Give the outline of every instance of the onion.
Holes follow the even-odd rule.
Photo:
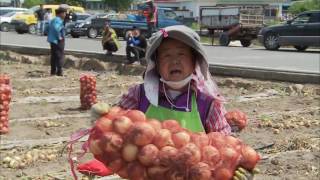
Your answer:
[[[167,172],[165,178],[163,179],[174,180],[184,180],[188,178],[184,176],[186,175],[183,173],[183,172],[175,170],[170,170],[172,171]]]
[[[138,158],[141,164],[143,164],[145,166],[149,166],[156,162],[159,150],[156,146],[152,144],[147,144],[149,145],[144,146],[140,151],[138,155]]]
[[[235,150],[232,148],[226,147],[224,147],[220,149],[220,154],[222,161],[222,163],[224,164],[224,168],[225,167],[233,168],[237,166],[239,158],[239,153]]]
[[[202,147],[209,145],[209,139],[207,135],[207,134],[204,133],[204,132],[201,132],[197,133],[192,133],[191,136],[191,142],[195,144],[198,148],[202,149]]]
[[[132,122],[130,119],[124,116],[121,116],[117,118],[116,117],[113,123],[113,127],[116,132],[122,134],[124,134],[128,132],[128,131],[131,127],[133,123]]]
[[[103,153],[102,149],[99,147],[100,140],[90,140],[89,143],[89,149],[91,153],[95,155],[99,155]]]
[[[211,146],[204,146],[202,149],[202,157],[201,161],[206,163],[210,165],[211,167],[212,168],[216,166],[216,165],[220,160],[220,153],[215,147]]]
[[[157,131],[157,133],[154,138],[153,143],[154,144],[160,149],[165,146],[173,146],[173,142],[171,138],[171,132],[167,129],[161,129]]]
[[[174,160],[174,159],[176,156],[178,152],[178,150],[174,147],[168,146],[166,146],[162,148],[159,152],[159,153],[158,157],[161,165],[165,165],[166,166],[171,164]]]
[[[122,151],[122,155],[123,159],[127,161],[127,162],[131,162],[137,159],[138,149],[138,147],[136,145],[132,144],[127,144],[123,147]]]
[[[102,117],[97,120],[95,125],[97,128],[98,129],[102,132],[108,132],[112,131],[112,120],[109,120],[111,119],[104,117]]]
[[[144,113],[138,110],[130,110],[124,115],[127,116],[130,120],[131,118],[132,122],[144,122],[146,121],[146,117]]]
[[[189,178],[187,179],[194,180],[210,180],[211,178],[211,170],[208,164],[201,162],[197,163],[199,164],[193,165],[190,169],[189,174]]]
[[[219,149],[222,147],[224,147],[226,144],[225,140],[225,136],[222,134],[218,132],[212,132],[208,134],[207,135],[209,139],[209,144]]]
[[[241,141],[240,140],[234,137],[230,136],[226,136],[225,139],[227,145],[234,148],[239,149],[241,148],[241,143],[240,145]]]
[[[122,113],[123,113],[123,112],[122,108],[118,106],[113,106],[115,107],[110,108],[108,112],[105,116],[106,117],[112,120],[114,120],[114,118],[118,116]]]
[[[110,168],[113,172],[117,172],[123,167],[124,163],[124,161],[120,158],[118,159],[116,159],[112,161],[108,164],[108,168]]]
[[[116,172],[121,178],[127,179],[129,176],[128,177],[127,165],[124,165],[120,170]]]
[[[171,133],[176,133],[180,131],[181,131],[182,128],[181,127],[179,123],[175,120],[166,120],[162,122],[162,127],[165,129],[167,129],[171,131]]]
[[[120,135],[117,134],[113,132],[106,132],[108,133],[104,133],[102,138],[101,141],[102,144],[104,148],[103,149],[107,152],[117,152],[121,149],[123,144],[123,140]]]
[[[132,140],[133,143],[139,146],[143,146],[151,143],[156,133],[154,129],[150,124],[144,122],[140,122],[135,124],[134,124],[130,130],[130,131],[128,134],[128,138]]]
[[[179,132],[178,132],[172,135],[172,139],[177,149],[178,147],[178,149],[184,146],[188,143],[189,143],[190,139],[190,135],[187,132],[181,131]]]
[[[139,162],[135,161],[136,162],[132,162],[128,164],[128,169],[127,167],[128,172],[128,176],[130,180],[144,180],[144,179],[146,175],[146,171],[145,167],[140,164]]]
[[[181,148],[178,153],[177,158],[177,163],[182,165],[183,166],[189,167],[198,163],[201,159],[201,153],[199,149],[196,145],[192,143],[188,143],[188,144]]]
[[[147,170],[148,177],[153,180],[162,180],[164,179],[163,175],[170,169],[168,167],[158,166],[152,166],[154,167],[149,167]]]
[[[109,110],[109,108],[110,108],[108,104],[104,103],[100,103],[102,102],[98,103],[92,106],[91,109],[91,115],[96,115],[96,114],[100,116],[103,115],[107,114]],[[95,95],[96,95],[96,91],[95,91],[93,92],[91,93]],[[95,118],[97,118],[96,116]]]
[[[243,145],[242,150],[241,148],[241,152],[242,158],[241,156],[240,166],[248,170],[252,170],[256,165],[260,158],[260,157],[256,151],[252,148],[246,145]]]
[[[226,168],[220,168],[216,170],[215,170],[213,174],[214,179],[219,180],[231,180],[233,176],[233,175],[232,171]]]
[[[159,131],[162,127],[161,122],[155,119],[150,119],[146,122],[149,124],[157,131]]]

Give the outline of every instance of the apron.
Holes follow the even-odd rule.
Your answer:
[[[145,114],[146,114],[147,118],[152,118],[157,119],[161,122],[169,119],[173,119],[177,121],[182,127],[192,131],[195,132],[205,132],[204,127],[203,127],[196,102],[196,98],[194,92],[192,95],[192,100],[191,98],[192,103],[191,112],[178,111],[163,107],[159,106],[157,107],[151,104],[149,106]]]

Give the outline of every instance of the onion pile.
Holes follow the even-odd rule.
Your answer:
[[[231,136],[226,136],[220,133],[215,132],[207,134],[203,133],[194,133],[181,127],[177,121],[171,120],[160,122],[154,119],[147,119],[145,115],[141,112],[136,110],[123,110],[118,107],[113,107],[103,116],[98,119],[92,129],[89,139],[89,149],[96,159],[102,162],[121,177],[132,180],[155,179],[181,179],[208,180],[212,179],[227,180],[232,179],[235,169],[240,166],[245,168],[251,170],[255,167],[260,158],[256,151],[243,143],[238,139]]]
[[[56,149],[33,149],[26,152],[20,153],[15,149],[14,149],[5,155],[3,155],[2,161],[0,161],[3,167],[7,168],[16,169],[22,169],[35,163],[39,161],[52,161],[56,159],[58,155],[58,150]]]
[[[9,120],[9,106],[11,99],[11,91],[10,80],[9,76],[5,75],[0,75],[0,134],[5,134],[9,132],[8,122]]]
[[[234,111],[230,111],[225,114],[225,117],[227,121],[234,131],[239,131],[245,128],[246,127],[248,122],[247,117],[245,113],[239,110],[232,110]]]
[[[85,110],[90,109],[92,105],[96,104],[97,102],[96,82],[96,80],[95,75],[85,74],[80,77],[80,94],[81,108]]]

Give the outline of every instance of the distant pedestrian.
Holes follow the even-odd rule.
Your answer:
[[[45,14],[44,19],[46,22],[50,22],[53,18],[52,11],[49,7],[49,9],[46,9],[46,13]]]
[[[154,4],[152,0],[147,0],[146,3],[147,6],[146,17],[148,29],[148,37],[152,37],[151,36],[154,31],[156,31],[157,24],[157,20],[158,12],[157,8]]]
[[[41,35],[44,35],[45,25],[45,15],[46,11],[43,7],[43,4],[40,4],[40,8],[36,11],[35,10],[35,14],[37,18],[37,33]]]
[[[63,76],[62,65],[63,65],[64,57],[65,37],[65,30],[63,22],[66,15],[67,10],[61,7],[56,10],[56,17],[51,20],[49,24],[48,39],[47,39],[50,44],[51,50],[51,75],[54,75]]]
[[[110,27],[110,21],[107,21],[105,25],[105,27],[102,36],[102,45],[104,50],[107,50],[107,55],[112,55],[112,53],[118,51],[119,47],[119,43],[117,39],[117,35],[115,31],[115,30]]]
[[[45,25],[44,35],[47,35],[48,33],[49,24],[53,17],[52,12],[52,10],[50,9],[46,9],[46,12],[44,17]]]
[[[135,27],[134,28],[132,32],[133,33],[128,33],[128,37],[126,51],[126,56],[128,61],[127,64],[131,64],[135,62],[136,61],[140,61],[140,59],[145,57],[145,53],[147,46],[147,42],[144,36],[142,35],[141,34],[139,29]],[[133,53],[133,57],[132,55]]]

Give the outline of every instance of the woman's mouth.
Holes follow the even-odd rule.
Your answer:
[[[170,73],[170,75],[178,75],[182,73],[182,71],[177,69],[173,70],[171,70]]]

